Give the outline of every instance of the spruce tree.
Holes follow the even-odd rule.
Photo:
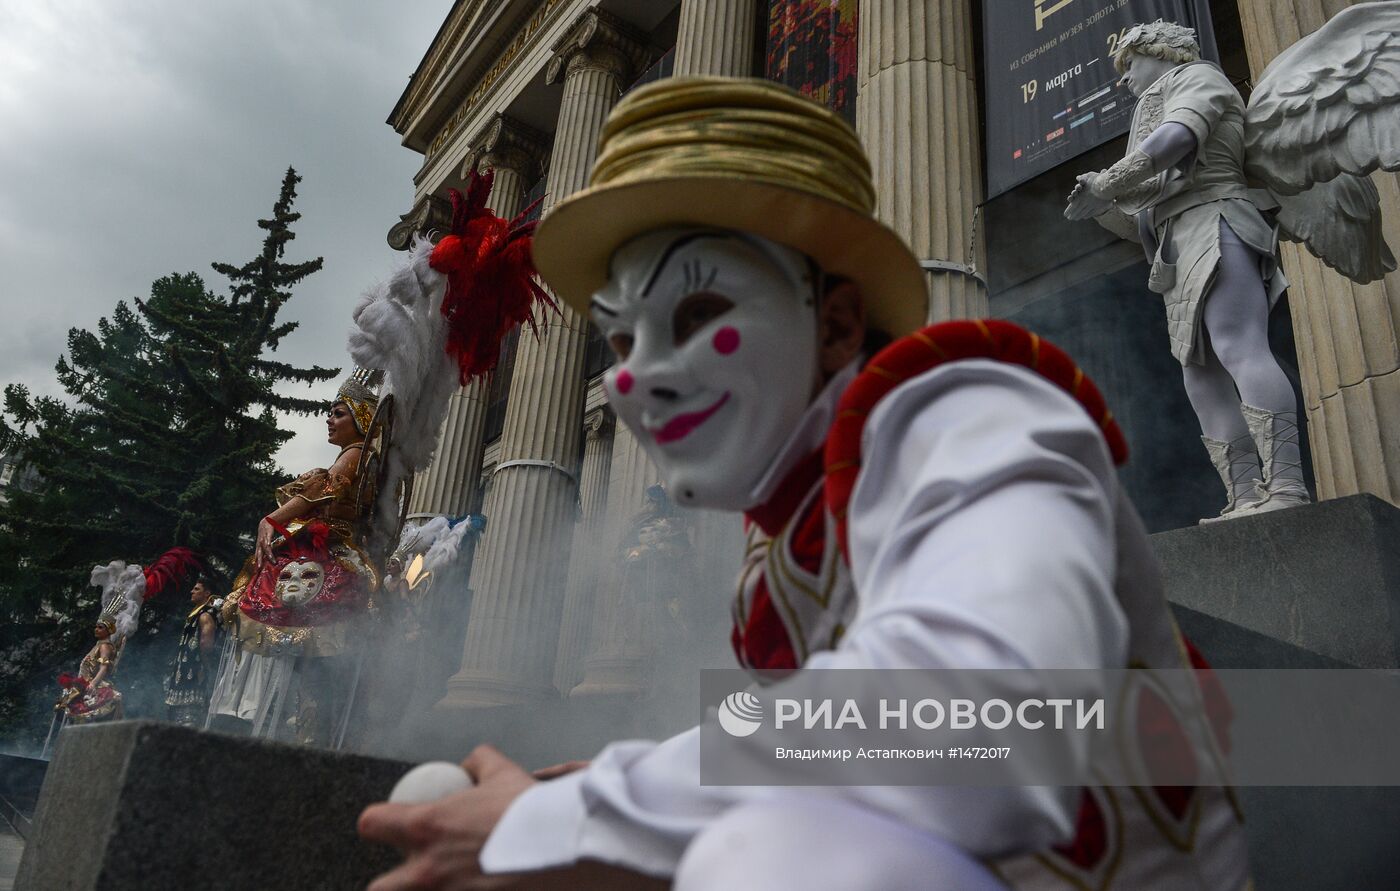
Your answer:
[[[334,378],[339,370],[280,362],[271,356],[297,325],[278,318],[297,284],[321,268],[322,260],[283,262],[299,214],[293,212],[298,175],[288,168],[271,218],[257,221],[266,233],[258,255],[244,264],[213,263],[213,268],[231,281],[227,296],[211,293],[195,273],[175,274],[156,280],[147,299],[121,304],[92,331],[73,329],[56,372],[67,399],[33,398],[25,387],[14,383],[5,389],[5,417],[0,420],[0,449],[15,451],[41,478],[33,491],[9,490],[9,501],[0,505],[0,619],[42,632],[46,645],[27,644],[28,658],[0,660],[0,729],[19,718],[20,684],[40,690],[58,666],[73,668],[88,644],[99,591],[87,584],[92,567],[117,558],[146,565],[170,547],[184,544],[204,556],[218,581],[227,584],[249,551],[257,522],[272,506],[273,488],[285,479],[273,455],[293,434],[277,426],[277,411],[306,414],[324,410],[324,403],[279,393],[286,384],[310,384]],[[184,614],[185,599],[174,594],[148,604],[141,644]],[[155,695],[133,697],[119,677],[132,714]]]

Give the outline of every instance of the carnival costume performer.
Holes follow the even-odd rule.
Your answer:
[[[1186,392],[1199,420],[1204,445],[1226,488],[1227,506],[1207,522],[1289,507],[1310,501],[1303,479],[1295,395],[1268,344],[1268,312],[1288,286],[1277,261],[1279,236],[1304,243],[1315,255],[1357,282],[1370,282],[1396,268],[1381,233],[1378,194],[1364,174],[1400,166],[1400,81],[1400,4],[1375,3],[1352,6],[1276,59],[1262,75],[1247,105],[1219,66],[1201,59],[1194,30],[1163,21],[1131,27],[1117,44],[1112,60],[1137,100],[1125,158],[1104,171],[1081,175],[1065,213],[1072,220],[1095,218],[1122,236],[1142,241],[1152,268],[1148,285],[1165,299],[1172,354],[1182,365]]]
[[[201,577],[194,586],[190,598],[192,607],[183,625],[171,671],[164,683],[168,719],[183,726],[202,727],[205,721],[218,662],[219,612],[224,599],[215,597],[206,580]]]
[[[327,416],[328,442],[341,449],[331,467],[309,470],[276,491],[277,509],[259,522],[254,553],[248,558],[221,610],[229,634],[209,707],[210,717],[222,715],[251,723],[252,734],[276,739],[290,727],[297,742],[337,745],[351,707],[362,658],[367,615],[380,575],[364,546],[374,499],[359,479],[367,451],[381,448],[379,443],[366,441],[379,400],[366,373],[359,371],[341,386]]]
[[[63,692],[55,706],[65,723],[89,723],[123,718],[123,698],[113,681],[125,644],[138,628],[142,603],[181,580],[199,564],[189,548],[173,548],[161,556],[147,569],[118,560],[92,568],[90,583],[102,589],[100,612],[94,628],[95,643],[82,660],[77,675],[63,673],[57,680]]]
[[[833,668],[1182,668],[1187,654],[1168,611],[1146,533],[1114,474],[1126,442],[1095,387],[1062,351],[1008,322],[963,321],[924,327],[927,301],[924,273],[904,242],[876,219],[869,163],[854,131],[839,115],[767,81],[677,77],[637,89],[617,104],[606,125],[590,188],[559,203],[536,233],[535,258],[545,279],[575,311],[589,312],[619,357],[604,379],[609,401],[655,463],[670,495],[681,505],[744,511],[748,538],[731,639],[740,664],[755,671],[794,669],[818,686]],[[1241,891],[1249,884],[1244,839],[1232,799],[1220,786],[1126,788],[883,786],[794,789],[701,785],[698,728],[665,741],[613,743],[585,768],[542,783],[487,746],[465,762],[477,786],[430,805],[374,805],[360,817],[361,835],[405,848],[409,860],[371,887],[478,887],[537,887],[547,870],[563,880],[607,873],[607,887],[641,886],[650,875],[681,889],[1016,888],[1113,887]],[[1093,768],[1135,779],[1125,750]],[[1203,732],[1201,695],[1176,702]],[[871,356],[874,330],[899,338]],[[1187,736],[1194,754],[1209,758],[1210,740]]]

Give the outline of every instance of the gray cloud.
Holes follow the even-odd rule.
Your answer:
[[[37,393],[58,394],[52,370],[70,326],[91,327],[119,301],[146,294],[152,280],[171,272],[197,271],[216,292],[227,285],[208,265],[213,259],[240,263],[254,256],[262,238],[255,219],[269,215],[284,169],[291,164],[303,176],[296,209],[302,213],[287,260],[324,256],[325,269],[305,281],[286,311],[303,326],[282,345],[280,358],[302,364],[345,366],[344,342],[351,308],[362,289],[387,275],[399,258],[383,241],[387,230],[410,205],[419,156],[403,147],[384,121],[451,5],[451,0],[398,4],[351,4],[317,0],[132,0],[119,4],[38,1],[0,5],[0,302],[7,323],[0,327],[0,382],[25,382]],[[327,463],[333,456],[319,419],[290,419],[298,435],[278,456],[290,472]],[[328,399],[335,386],[288,391]]]

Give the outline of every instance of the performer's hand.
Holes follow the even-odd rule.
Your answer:
[[[493,829],[511,803],[536,782],[525,770],[490,746],[479,746],[461,765],[477,781],[474,787],[430,804],[377,804],[366,809],[359,818],[358,831],[364,839],[396,846],[406,853],[405,864],[375,880],[368,891],[399,891],[403,889],[441,889],[445,891],[514,887],[511,877],[482,875],[478,857]]]
[[[548,780],[558,778],[585,768],[591,763],[587,760],[572,760],[536,770],[531,773],[535,780]]]
[[[265,518],[260,521],[257,529],[255,549],[255,563],[259,567],[272,560],[271,542],[274,535],[274,529],[268,520]]]

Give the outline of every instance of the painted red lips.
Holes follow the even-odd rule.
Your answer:
[[[673,418],[653,434],[658,444],[665,445],[683,439],[704,423],[724,406],[730,398],[730,392],[725,392],[713,405],[700,411],[679,415]]]

